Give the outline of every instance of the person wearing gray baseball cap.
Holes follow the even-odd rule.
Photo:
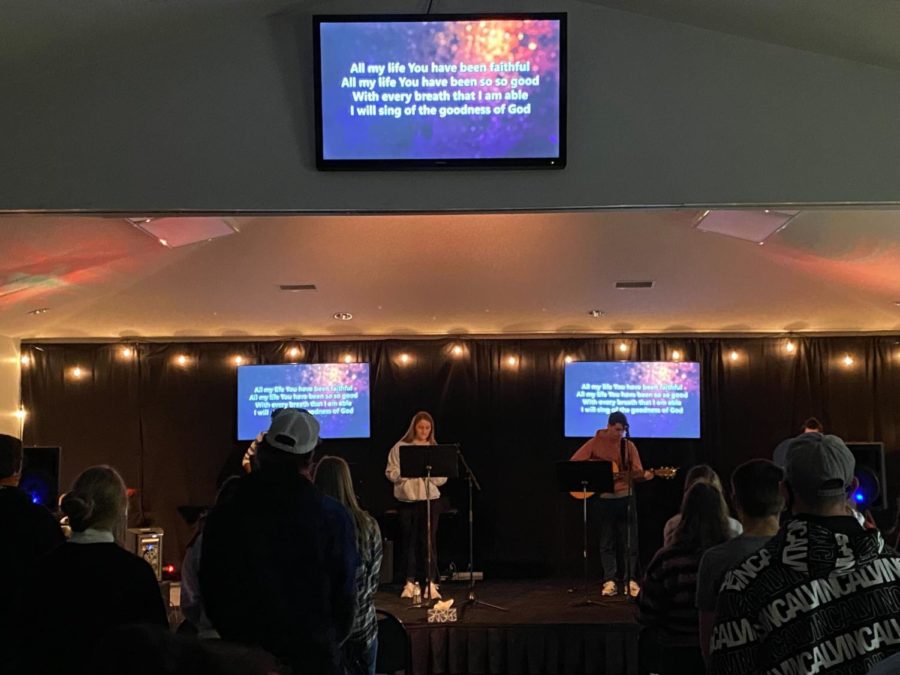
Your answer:
[[[766,672],[793,673],[839,672],[844,675],[865,675],[875,665],[900,649],[900,557],[887,546],[877,529],[865,529],[853,515],[847,499],[858,485],[853,454],[839,437],[817,433],[805,433],[792,440],[786,455],[785,476],[782,487],[792,514],[770,541],[727,573],[721,586],[710,645],[709,673],[713,675],[747,675]]]
[[[353,523],[347,510],[337,501],[324,495],[311,481],[310,468],[315,449],[319,443],[319,422],[306,410],[284,409],[273,413],[269,428],[257,446],[256,469],[240,478],[233,495],[211,511],[204,528],[199,577],[204,606],[213,625],[224,639],[261,647],[292,666],[295,672],[322,675],[344,675],[340,646],[350,633],[356,602],[355,574],[358,560]]]

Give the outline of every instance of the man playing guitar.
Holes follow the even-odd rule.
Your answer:
[[[600,430],[571,456],[570,461],[603,460],[614,464],[614,493],[603,493],[594,501],[600,525],[600,544],[603,573],[602,596],[612,596],[617,594],[620,582],[623,594],[637,596],[641,588],[635,579],[618,578],[617,555],[629,556],[630,564],[625,566],[635,576],[637,569],[637,528],[636,517],[627,518],[631,483],[652,479],[653,471],[644,471],[636,446],[625,436],[628,426],[627,418],[621,411],[615,411],[609,415],[607,428]],[[625,538],[629,519],[631,527],[630,538]],[[630,539],[630,551],[624,551],[626,539]]]

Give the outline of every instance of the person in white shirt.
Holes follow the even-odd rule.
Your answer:
[[[422,576],[429,585],[428,594],[431,599],[440,599],[437,582],[437,555],[435,543],[441,507],[439,486],[446,484],[447,478],[432,478],[426,498],[426,482],[424,478],[402,478],[400,471],[400,447],[406,445],[436,445],[433,417],[423,410],[414,416],[406,433],[390,450],[385,473],[386,477],[394,484],[394,495],[397,500],[401,531],[401,548],[406,577],[406,582],[400,597],[411,598],[415,595],[417,579]],[[426,499],[431,499],[431,542],[427,541]],[[432,569],[426,572],[427,548],[430,544],[432,555]]]

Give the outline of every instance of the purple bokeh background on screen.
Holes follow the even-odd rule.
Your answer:
[[[471,21],[386,22],[323,22],[320,27],[323,159],[330,160],[557,158],[560,154],[560,20],[541,19],[506,19]],[[531,62],[530,73],[502,73],[507,77],[540,75],[540,85],[520,87],[530,95],[527,101],[507,101],[431,102],[432,106],[531,104],[531,114],[467,115],[441,117],[390,117],[350,115],[350,106],[366,106],[366,102],[353,102],[352,88],[341,88],[342,78],[349,76],[352,63],[385,64],[392,61],[401,63],[476,64]],[[498,73],[455,73],[454,77],[478,79],[480,84],[460,91],[505,92],[510,88],[493,84]],[[398,87],[389,91],[412,92],[415,88]],[[481,87],[480,78],[490,78],[493,83]],[[428,77],[450,77],[429,73]],[[440,91],[419,87],[421,91]]]

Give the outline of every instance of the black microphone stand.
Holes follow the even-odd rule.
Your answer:
[[[633,482],[631,457],[627,447],[629,437],[629,428],[626,424],[623,436],[620,442],[620,452],[627,483],[626,510],[625,525],[626,529],[625,538],[624,564],[625,572],[623,585],[626,596],[632,600],[637,600],[630,595],[630,584],[633,580],[632,557],[631,553],[632,541],[632,520],[635,516],[633,501]]]
[[[462,605],[462,611],[471,606],[476,607],[480,606],[503,611],[509,611],[509,609],[501,606],[482,601],[477,599],[475,589],[474,550],[474,523],[473,488],[481,491],[481,487],[458,445],[456,445],[457,455],[466,473],[466,479],[468,483],[468,523],[469,545],[469,587],[466,601]]]

